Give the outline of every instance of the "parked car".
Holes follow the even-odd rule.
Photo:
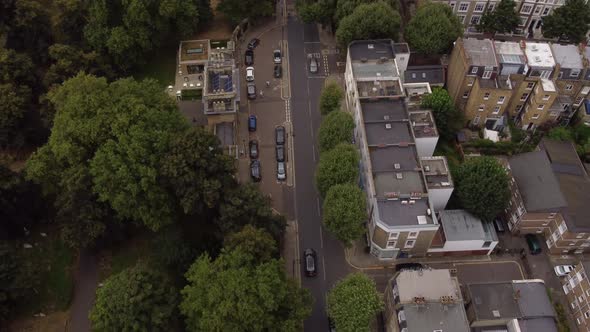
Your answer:
[[[419,263],[399,263],[401,264],[397,264],[395,267],[396,272],[403,270],[420,270],[424,268],[424,265]]]
[[[317,258],[315,250],[309,248],[304,251],[305,272],[306,276],[311,277],[313,277],[317,275]]]
[[[261,179],[261,169],[259,160],[255,159],[257,160],[252,160],[250,166],[251,178],[252,178],[254,182],[259,182]]]
[[[260,41],[258,38],[253,38],[249,43],[247,47],[249,50],[253,50],[259,45]]]
[[[248,99],[254,100],[257,96],[257,92],[256,88],[255,83],[248,83],[247,86],[247,95]]]
[[[282,66],[279,64],[275,64],[274,69],[274,77],[277,78],[281,78],[282,76]]]
[[[284,145],[285,143],[285,128],[282,126],[278,126],[275,130],[276,145]]]
[[[555,266],[554,269],[555,272],[558,277],[562,277],[567,275],[574,270],[574,266],[572,265],[557,265],[559,266]]]
[[[249,143],[249,154],[251,159],[257,159],[258,157],[258,141],[256,140],[250,140]]]
[[[250,115],[248,119],[248,128],[250,132],[255,132],[257,127],[257,120],[256,116],[252,115]]]
[[[277,162],[284,162],[285,160],[285,150],[284,145],[280,145],[276,146],[276,158]]]
[[[285,163],[283,162],[277,162],[277,179],[280,181],[282,181],[286,179],[286,172]]]
[[[317,73],[319,68],[319,64],[316,58],[312,57],[311,59],[310,57],[309,69],[311,73]]]
[[[254,63],[254,54],[253,50],[249,49],[245,51],[245,65],[248,66],[252,66]]]
[[[504,233],[505,231],[504,222],[499,218],[495,218],[493,221],[493,223],[495,230],[499,233]]]
[[[251,82],[255,81],[254,80],[254,67],[247,67],[246,70],[246,81]]]
[[[282,61],[281,51],[277,49],[273,51],[273,62],[276,64],[280,64]]]
[[[540,253],[541,253],[542,249],[541,248],[540,242],[537,236],[533,234],[527,234],[525,237],[528,246],[530,251],[531,255],[536,255]]]

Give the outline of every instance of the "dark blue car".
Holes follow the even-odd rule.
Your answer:
[[[248,121],[248,128],[250,132],[252,132],[256,131],[257,123],[257,121],[256,116],[252,115],[250,115]]]

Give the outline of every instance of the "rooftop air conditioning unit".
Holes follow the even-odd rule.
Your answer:
[[[409,200],[409,204],[414,204],[417,202],[414,200]]]
[[[394,163],[394,168],[396,169],[400,169],[401,167],[402,166],[398,163]]]
[[[396,173],[396,178],[399,180],[403,179],[403,174],[401,173]]]
[[[374,49],[374,44],[368,44],[367,47],[368,45],[368,49]]]
[[[390,118],[390,116],[388,115],[384,115],[384,120],[389,120]]]
[[[430,166],[426,165],[425,164],[424,169],[427,173],[428,172],[430,171]]]
[[[391,129],[392,128],[391,123],[386,123],[385,126],[386,129]]]

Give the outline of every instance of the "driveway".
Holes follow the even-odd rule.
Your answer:
[[[90,328],[89,313],[93,306],[98,282],[98,263],[97,258],[92,252],[85,251],[80,254],[76,276],[76,283],[74,296],[70,310],[70,318],[67,331],[76,332],[90,332]]]

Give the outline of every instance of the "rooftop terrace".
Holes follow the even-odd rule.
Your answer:
[[[350,56],[352,61],[369,60],[376,60],[384,57],[389,59],[393,59],[395,57],[394,52],[394,44],[392,40],[386,39],[381,40],[372,40],[354,41],[350,43],[349,48]]]
[[[428,210],[430,207],[426,198],[412,200],[408,199],[390,200],[382,198],[377,199],[377,207],[380,220],[389,226],[427,225],[433,225],[434,221],[431,216],[428,215]]]
[[[434,137],[438,136],[433,117],[432,112],[428,110],[421,110],[419,111],[413,111],[409,112],[410,121],[412,125],[413,131],[416,138],[429,137]]]
[[[207,61],[209,53],[209,40],[191,40],[189,41],[181,41],[179,48],[179,63],[185,62],[196,61]]]
[[[444,157],[434,156],[436,157],[424,157],[420,158],[424,174],[425,174],[427,187],[431,188],[452,187],[453,185],[449,169]]]
[[[476,66],[487,66],[496,67],[498,66],[494,52],[492,41],[488,39],[481,40],[472,38],[463,39],[464,48],[466,53],[470,59],[471,65]]]

